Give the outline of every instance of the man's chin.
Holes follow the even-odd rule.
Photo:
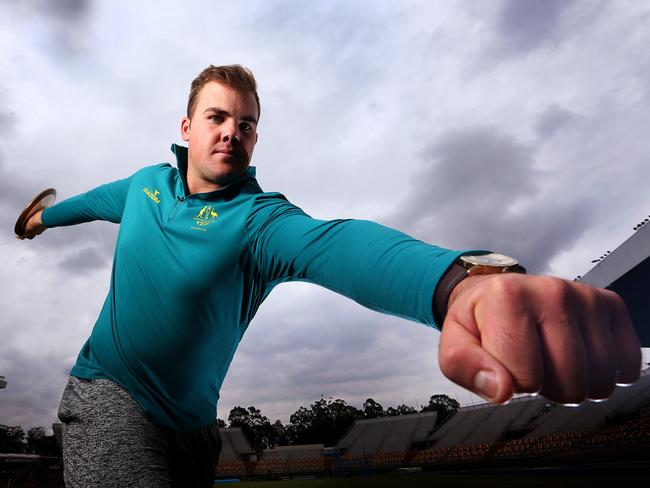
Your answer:
[[[248,168],[248,164],[244,167],[233,167],[228,170],[221,171],[217,174],[213,175],[213,181],[222,187],[227,185],[238,178],[246,174]]]

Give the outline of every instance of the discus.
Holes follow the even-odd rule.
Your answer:
[[[31,200],[20,214],[16,222],[14,229],[17,238],[25,238],[25,225],[30,218],[39,211],[48,207],[54,203],[56,196],[56,190],[53,188],[49,188],[42,191]]]

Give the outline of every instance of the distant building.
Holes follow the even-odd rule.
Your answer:
[[[605,256],[587,273],[578,279],[578,281],[609,289],[616,292],[624,299],[630,312],[635,328],[643,347],[650,347],[650,300],[648,300],[650,293],[650,224],[642,226],[628,239],[613,251]]]

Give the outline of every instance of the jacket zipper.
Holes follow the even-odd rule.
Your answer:
[[[178,208],[186,199],[186,198],[182,196],[178,196],[175,204],[168,216],[168,222],[172,221],[176,213]]]

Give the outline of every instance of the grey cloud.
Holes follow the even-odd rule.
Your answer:
[[[424,165],[413,178],[412,194],[387,221],[392,224],[435,244],[455,249],[488,249],[516,255],[532,272],[546,272],[551,259],[577,239],[593,220],[594,212],[589,197],[558,192],[558,197],[548,196],[553,189],[552,175],[539,170],[535,157],[535,149],[522,144],[495,128],[475,127],[443,134],[437,142],[426,147],[422,154]]]
[[[8,111],[0,111],[0,129],[3,138],[5,138],[13,133],[13,128],[16,122],[16,118],[14,112]]]
[[[506,42],[511,50],[519,52],[529,52],[553,37],[560,26],[561,16],[574,4],[576,0],[533,0],[529,1],[511,0],[505,0],[500,9],[496,26],[502,39]]]
[[[413,177],[414,193],[420,195],[428,194],[434,207],[421,205],[419,201],[411,200],[405,209],[411,219],[423,219],[431,217],[430,211],[457,205],[460,201],[471,205],[472,209],[491,208],[507,199],[520,198],[527,198],[536,191],[535,180],[538,172],[534,167],[530,149],[493,127],[474,127],[446,133],[436,142],[428,145],[423,149],[421,156],[427,166],[423,168]]]
[[[534,124],[534,130],[539,137],[543,139],[547,139],[551,137],[559,130],[564,127],[578,117],[576,114],[556,105],[551,105],[538,115],[537,119]]]
[[[109,262],[109,256],[106,256],[102,249],[95,246],[89,246],[71,252],[62,259],[58,264],[64,270],[74,273],[89,271],[106,267]]]
[[[22,425],[26,430],[35,426],[42,426],[49,430],[52,423],[56,421],[56,412],[68,374],[69,368],[64,368],[64,360],[56,355],[51,353],[40,354],[23,352],[15,349],[8,355],[3,354],[2,363],[2,374],[7,377],[8,384],[6,389],[2,391],[2,418],[0,422],[9,425]],[[25,368],[24,364],[29,364],[29,368]]]
[[[4,163],[5,157],[0,152],[0,204],[9,208],[13,208],[19,212],[26,205],[27,201],[43,188],[37,184],[28,183],[21,178],[18,174],[11,175],[5,170]],[[31,193],[28,189],[31,188]]]
[[[17,0],[3,0],[3,3],[11,8],[20,10],[14,10],[15,13],[21,12],[25,15],[31,15],[35,13],[59,19],[68,22],[76,22],[81,20],[91,11],[93,0],[58,0],[54,1],[46,0],[33,0],[29,1]]]
[[[55,1],[43,1],[39,2],[41,10],[49,15],[59,18],[68,22],[76,22],[83,19],[83,18],[90,13],[92,1],[88,0],[59,0]]]
[[[312,96],[318,96],[320,100],[330,100],[334,97],[347,99],[352,105],[367,93],[372,85],[378,84],[386,76],[385,61],[391,46],[386,44],[393,24],[380,22],[386,13],[362,3],[336,2],[309,3],[286,1],[266,5],[255,10],[255,33],[264,32],[272,36],[280,52],[293,61],[283,68],[289,71],[299,69],[304,86],[313,85],[320,87]],[[291,41],[297,37],[303,39],[299,45]],[[340,111],[347,104],[339,103],[336,107]],[[332,104],[325,101],[324,106],[328,109]],[[396,32],[396,37],[402,33]]]
[[[49,229],[40,238],[34,240],[36,246],[40,246],[45,250],[50,250],[63,257],[58,263],[61,268],[69,272],[86,271],[103,267],[109,264],[112,257],[119,227],[111,223],[98,221],[76,226]]]
[[[556,48],[572,37],[593,25],[596,21],[610,5],[605,2],[590,2],[574,0],[533,0],[527,1],[503,0],[498,10],[491,16],[488,12],[488,8],[481,9],[477,21],[486,24],[487,36],[483,45],[476,50],[476,55],[469,59],[465,67],[466,75],[473,77],[484,71],[493,69],[503,61],[528,55],[546,47]]]
[[[9,7],[6,12],[12,20],[19,24],[23,21],[33,25],[37,16],[37,22],[42,21],[43,32],[40,44],[43,49],[60,58],[64,58],[66,62],[70,61],[69,57],[77,55],[83,52],[89,18],[92,11],[93,0],[59,0],[55,1],[43,0],[29,2],[9,1],[4,4]]]

